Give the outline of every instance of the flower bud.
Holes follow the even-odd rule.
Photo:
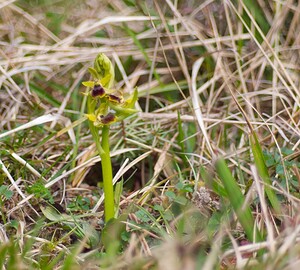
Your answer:
[[[97,78],[103,80],[102,83],[102,85],[106,88],[111,88],[113,84],[115,75],[113,66],[110,60],[105,54],[101,53],[99,53],[96,58],[94,62],[94,68],[92,68],[96,71],[97,77]]]

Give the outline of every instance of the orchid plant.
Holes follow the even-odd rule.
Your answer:
[[[112,167],[110,155],[109,138],[109,132],[110,126],[116,122],[121,121],[127,117],[137,112],[134,107],[138,97],[137,87],[135,88],[132,94],[126,97],[122,91],[113,89],[114,77],[114,69],[112,64],[108,57],[104,54],[100,52],[97,56],[94,62],[94,66],[89,68],[89,71],[93,78],[93,80],[84,82],[82,84],[87,87],[85,94],[87,97],[87,114],[85,115],[89,121],[89,127],[97,148],[101,160],[103,180],[104,190],[104,208],[105,220],[106,222],[115,217],[114,192],[113,187]]]

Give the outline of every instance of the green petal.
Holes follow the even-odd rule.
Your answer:
[[[95,79],[100,79],[100,75],[97,73],[96,69],[95,69],[91,67],[88,68],[88,69],[90,73],[93,77]]]

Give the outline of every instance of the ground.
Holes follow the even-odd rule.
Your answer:
[[[199,0],[174,1],[102,0],[76,1],[21,0],[0,2],[0,208],[0,264],[3,269],[162,269],[299,269],[300,234],[299,195],[300,186],[299,139],[300,70],[299,61],[299,6],[297,1]],[[103,171],[88,113],[89,91],[81,82],[94,80],[88,71],[99,53],[104,53],[112,62],[116,77],[110,86],[113,102],[129,99],[137,86],[138,100],[134,105],[135,113],[109,126],[109,143],[114,181],[115,218],[107,222],[104,215]],[[101,122],[96,130],[100,140],[102,134]]]

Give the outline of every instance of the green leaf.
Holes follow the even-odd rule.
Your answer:
[[[49,201],[50,203],[54,203],[54,200],[52,196],[50,191],[45,187],[43,181],[39,180],[34,183],[34,184],[27,188],[27,190],[30,194],[34,194],[36,198],[42,198]]]
[[[43,207],[45,206],[41,206],[40,208],[45,217],[51,221],[59,222],[66,219],[61,215],[61,214],[55,207],[49,206]]]
[[[177,196],[174,200],[174,202],[175,202],[182,205],[186,205],[188,201],[186,197],[181,196]]]
[[[99,244],[100,240],[100,237],[98,233],[93,226],[91,226],[88,222],[80,220],[80,219],[74,216],[71,216],[64,213],[60,213],[54,206],[49,205],[47,206],[41,206],[40,208],[45,217],[51,221],[55,222],[60,223],[66,226],[71,230],[73,230],[76,235],[81,239],[87,241],[87,243],[91,248],[95,247]]]
[[[265,159],[265,163],[267,167],[270,167],[276,164],[276,162],[274,158],[271,154],[272,153],[263,153]]]
[[[19,225],[19,221],[17,220],[11,220],[9,224],[10,227],[16,229],[17,230]]]
[[[137,218],[143,222],[147,222],[151,221],[151,220],[148,213],[145,211],[147,210],[141,209],[137,211],[136,210],[135,214]]]
[[[284,168],[282,164],[278,164],[276,167],[276,174],[280,175],[284,175]]]
[[[153,209],[157,211],[162,212],[164,211],[164,209],[162,205],[155,204],[153,207]]]
[[[293,150],[285,147],[284,147],[280,149],[282,150],[281,151],[284,156],[287,156],[292,154],[295,152]]]
[[[213,237],[215,233],[219,231],[220,228],[222,223],[222,219],[224,214],[221,212],[214,212],[209,220],[208,224],[207,225],[207,229],[209,237]]]
[[[127,214],[121,214],[117,219],[113,218],[108,221],[104,228],[102,232],[102,241],[107,253],[111,256],[115,256],[119,251],[121,247],[122,233],[126,232],[126,226],[125,222],[127,219]]]
[[[6,199],[10,199],[12,197],[13,193],[13,191],[9,190],[7,186],[3,185],[1,186],[0,187],[0,196],[4,196]]]
[[[172,191],[169,190],[165,192],[165,195],[171,199],[174,200],[176,198],[176,194]]]

